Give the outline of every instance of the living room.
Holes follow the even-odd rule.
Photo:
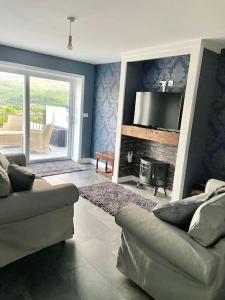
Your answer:
[[[0,33],[0,259],[0,298],[5,300],[72,299],[96,300],[100,299],[225,300],[225,222],[225,147],[224,143],[225,71],[224,3],[220,0],[184,4],[176,0],[172,3],[145,1],[137,2],[81,1],[22,1],[1,2],[1,24],[4,29]]]

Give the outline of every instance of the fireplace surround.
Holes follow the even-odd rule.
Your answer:
[[[139,178],[140,164],[140,159],[144,157],[148,157],[155,160],[163,162],[168,164],[168,173],[166,185],[166,189],[171,190],[172,192],[173,184],[175,167],[177,154],[177,146],[175,145],[162,144],[154,141],[149,141],[137,138],[126,136],[123,135],[121,141],[119,172],[119,177],[133,176],[138,179]],[[127,154],[129,151],[133,151],[133,158],[132,163],[129,163],[127,159]]]

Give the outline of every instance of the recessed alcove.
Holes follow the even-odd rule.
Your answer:
[[[221,46],[215,42],[201,39],[165,45],[157,47],[148,48],[126,53],[122,57],[120,86],[118,110],[116,143],[113,181],[118,183],[134,178],[137,169],[136,162],[139,158],[140,150],[135,150],[132,164],[128,163],[127,156],[127,152],[140,146],[150,158],[154,154],[157,158],[170,164],[170,188],[172,191],[172,200],[177,201],[190,194],[191,188],[195,183],[205,178],[205,173],[204,159],[206,148],[210,141],[208,138],[209,132],[209,122],[211,114],[213,102],[216,96],[215,84],[218,58],[221,50]],[[137,90],[143,88],[142,92],[150,89],[148,84],[146,88],[146,83],[151,84],[152,90],[157,90],[159,80],[164,80],[173,79],[175,84],[174,87],[181,88],[183,82],[184,74],[180,64],[175,73],[171,70],[173,64],[170,58],[187,56],[189,60],[188,70],[183,88],[185,92],[183,106],[183,115],[180,128],[179,137],[179,141],[177,145],[168,144],[153,140],[141,139],[139,134],[135,137],[131,134],[124,134],[124,126],[133,126],[133,113],[135,105],[135,94]],[[167,68],[163,68],[163,60],[167,62]],[[150,71],[145,71],[148,66]],[[175,76],[176,80],[170,77]],[[151,74],[157,74],[152,77]],[[160,64],[156,67],[157,62]]]
[[[122,136],[120,152],[119,177],[133,176],[138,177],[139,169],[139,162],[141,157],[145,156],[165,162],[169,164],[169,171],[167,188],[172,190],[177,151],[177,147],[179,142],[179,132],[173,132],[165,130],[159,130],[155,129],[138,127],[133,125],[135,105],[136,96],[136,92],[144,92],[148,91],[153,92],[161,92],[161,88],[159,82],[161,80],[173,80],[173,87],[167,87],[166,91],[172,93],[180,93],[185,94],[190,56],[189,54],[158,59],[130,62],[127,63],[126,82],[124,96],[124,106],[122,126]],[[127,158],[128,151],[133,151],[133,163],[128,163]]]

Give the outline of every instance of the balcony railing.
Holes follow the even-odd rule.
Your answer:
[[[30,127],[31,129],[42,130],[44,125],[46,124],[46,118],[45,114],[31,114],[30,117]],[[8,119],[9,121],[9,116],[15,116],[15,121],[17,117],[21,117],[21,122],[18,122],[18,118],[17,118],[18,126],[17,130],[22,130],[23,119],[23,115],[19,114],[0,114],[0,128],[3,128],[6,123],[7,125]],[[14,128],[16,125],[17,124],[14,124]]]

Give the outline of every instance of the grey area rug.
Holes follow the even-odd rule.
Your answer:
[[[96,184],[89,186],[79,188],[80,196],[81,196],[101,208],[108,213],[114,216],[119,209],[124,205],[130,202],[132,202],[149,211],[151,211],[158,204],[151,200],[143,197],[117,184],[110,182],[105,183]]]
[[[64,161],[46,162],[30,164],[29,167],[33,172],[39,176],[43,176],[41,177],[55,175],[59,174],[75,172],[82,171],[84,171],[88,169],[84,166],[71,160],[62,160]]]

